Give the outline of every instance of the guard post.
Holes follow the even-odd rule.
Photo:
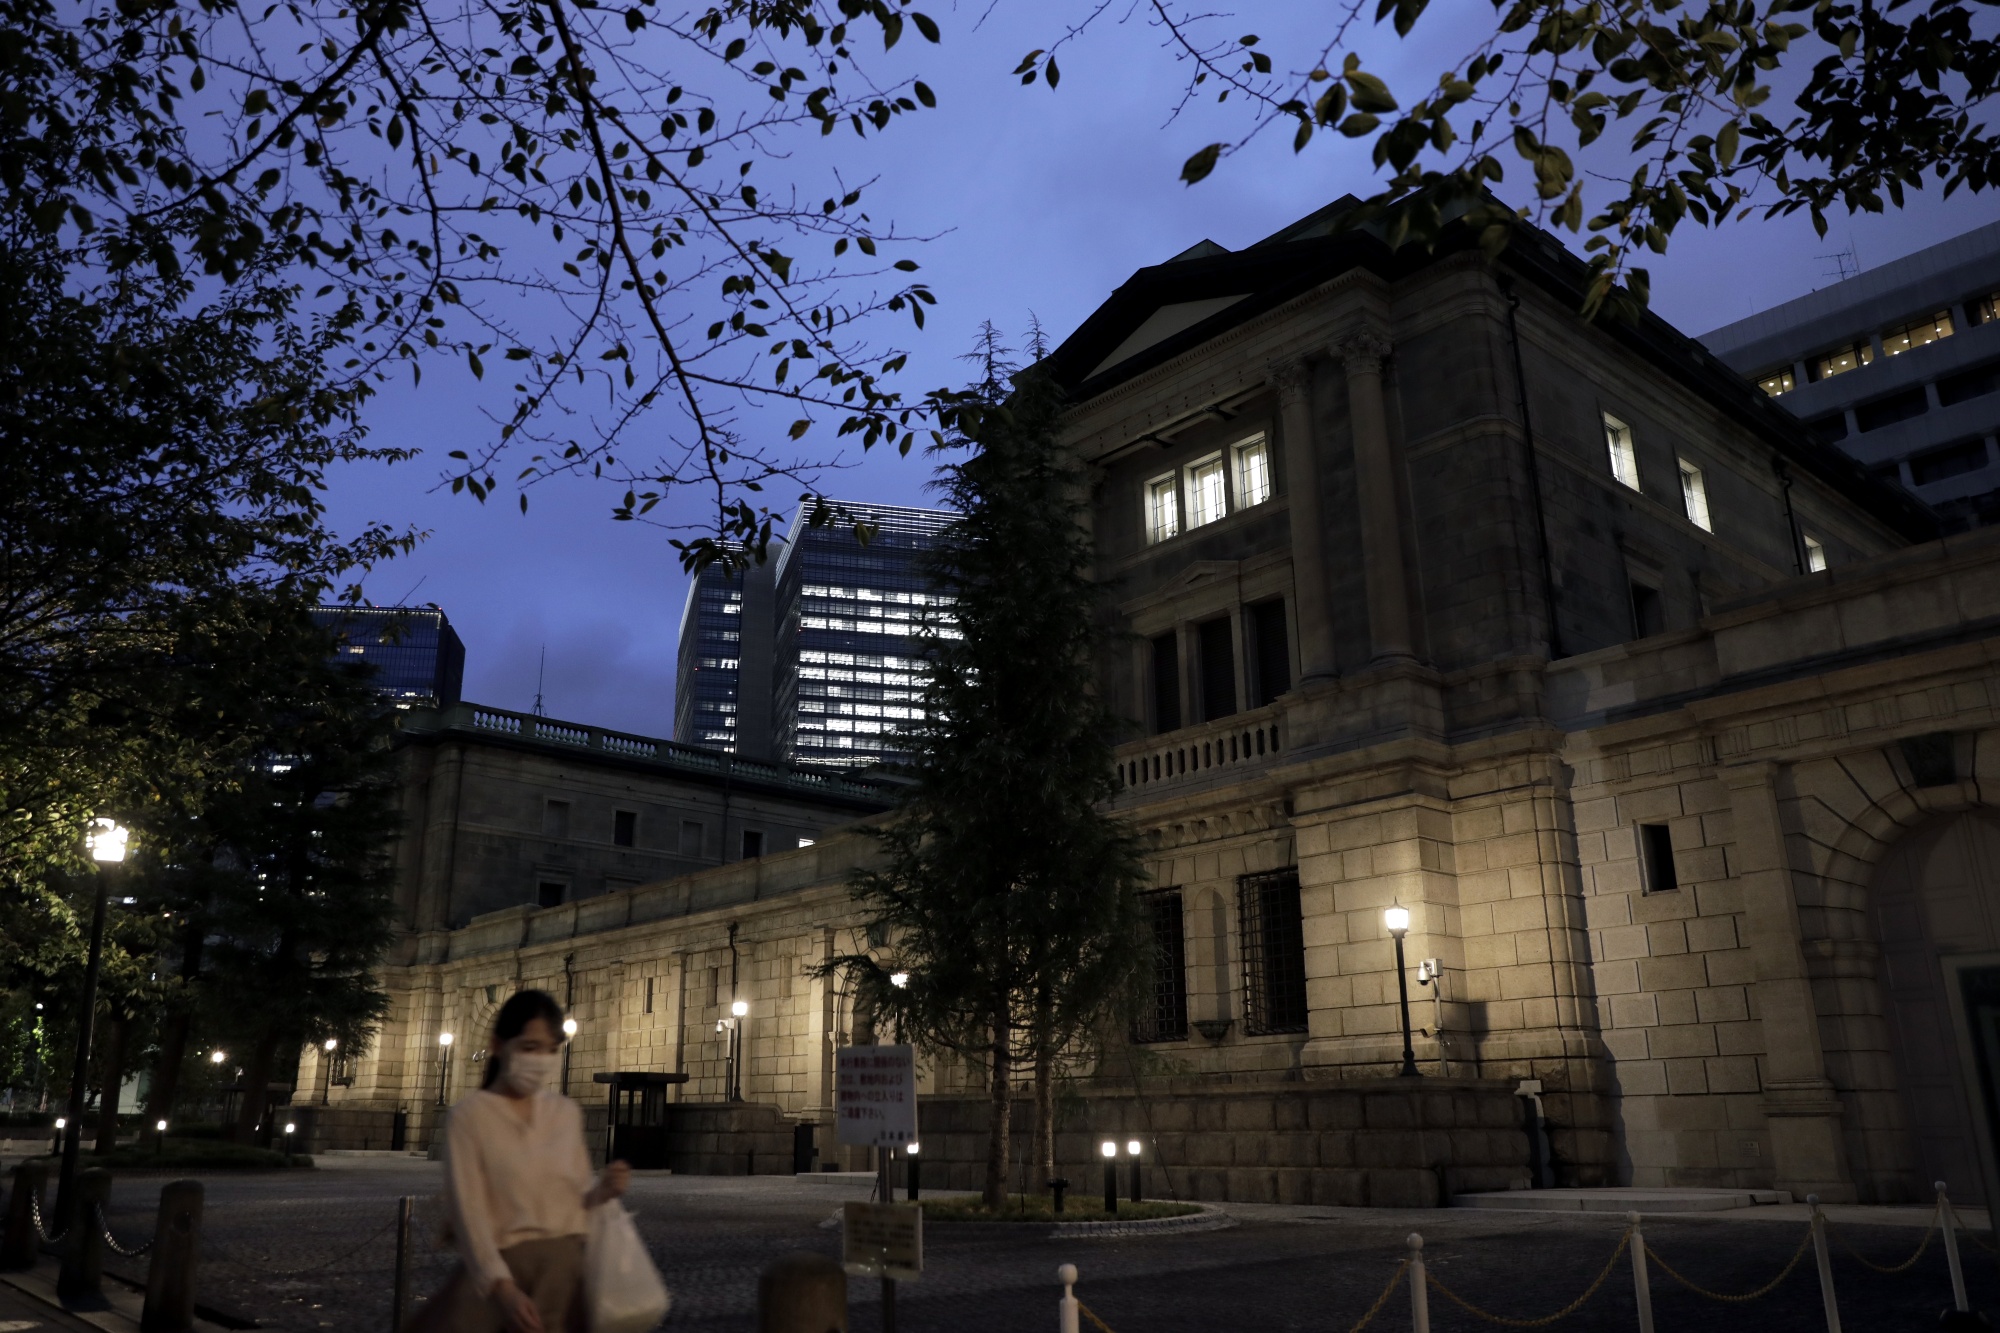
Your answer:
[[[198,1180],[178,1180],[167,1183],[161,1190],[155,1233],[140,1324],[141,1333],[189,1333],[193,1332],[198,1242],[204,1202],[204,1188]]]
[[[57,1294],[67,1307],[77,1309],[108,1309],[101,1290],[103,1259],[103,1212],[110,1199],[112,1175],[104,1168],[87,1168],[77,1176],[75,1199],[68,1229],[61,1242],[61,1261],[57,1283]]]
[[[34,1217],[47,1186],[48,1168],[46,1162],[26,1162],[15,1167],[8,1203],[4,1235],[0,1235],[0,1271],[25,1271],[35,1267],[39,1247]]]

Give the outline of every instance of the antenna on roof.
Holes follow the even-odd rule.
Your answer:
[[[547,715],[544,705],[543,696],[543,686],[545,678],[546,656],[546,644],[541,649],[538,676],[537,691],[533,703],[532,712],[534,716],[543,717]]]
[[[1844,281],[1858,275],[1861,269],[1853,242],[1850,240],[1848,246],[1842,250],[1831,254],[1818,256],[1823,261],[1830,266],[1823,270],[1822,276],[1837,282]]]
[[[407,606],[410,600],[427,580],[427,574],[419,578],[415,585],[394,604],[399,607]]]

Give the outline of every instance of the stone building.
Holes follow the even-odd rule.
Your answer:
[[[1933,1178],[1981,1198],[1993,1173],[1991,1073],[2000,1054],[2000,729],[2000,533],[1938,538],[1933,514],[1819,441],[1791,414],[1658,319],[1611,327],[1578,318],[1583,269],[1551,239],[1525,231],[1495,260],[1461,237],[1417,253],[1336,226],[1339,204],[1234,254],[1210,242],[1135,274],[1051,356],[1073,399],[1067,440],[1092,471],[1091,511],[1109,640],[1102,688],[1131,723],[1114,807],[1147,837],[1159,971],[1136,1031],[1085,1077],[1060,1152],[1080,1166],[1094,1132],[1145,1133],[1183,1195],[1355,1202],[1431,1203],[1457,1191],[1540,1181],[1773,1187],[1835,1199],[1921,1198]],[[737,1143],[765,1156],[783,1124],[826,1117],[833,1048],[869,1033],[817,964],[873,941],[842,884],[870,845],[851,831],[760,861],[697,871],[551,910],[525,905],[433,925],[390,974],[397,1005],[348,1101],[428,1115],[475,1075],[437,1060],[439,1032],[478,1033],[514,984],[569,987],[580,1024],[572,1077],[621,1067],[676,1071],[687,1164],[722,1170]],[[936,1068],[931,1116],[955,1184],[979,1138],[964,1069]],[[1419,1079],[1396,1079],[1403,1041],[1387,907],[1406,907]],[[745,1000],[743,1105],[725,1105],[723,1013]],[[1546,1156],[1517,1108],[1532,1101],[1546,1118]]]

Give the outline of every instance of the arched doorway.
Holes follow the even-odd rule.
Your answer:
[[[1915,1197],[1924,1197],[1934,1179],[1948,1181],[1955,1199],[1984,1202],[1992,1179],[1995,1145],[2000,1138],[2000,812],[1980,810],[1944,817],[1905,837],[1877,867],[1871,901],[1876,937],[1882,950],[1881,980],[1886,1000],[1890,1041],[1916,1168]]]

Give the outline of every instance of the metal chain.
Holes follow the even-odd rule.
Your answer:
[[[1953,1218],[1958,1230],[1958,1234],[1970,1240],[1979,1248],[1991,1254],[2000,1255],[2000,1247],[1989,1241],[1981,1240],[1976,1232],[1967,1229],[1953,1206]]]
[[[35,1232],[43,1242],[52,1245],[61,1243],[68,1235],[67,1230],[51,1235],[48,1230],[42,1214],[39,1196],[31,1192],[30,1196],[32,1221]]]
[[[136,1258],[144,1256],[154,1248],[158,1238],[157,1234],[136,1248],[126,1248],[118,1242],[110,1230],[100,1205],[93,1203],[92,1208],[95,1222],[106,1244],[114,1253],[127,1258]]]
[[[1941,1218],[1941,1209],[1934,1209],[1930,1226],[1916,1251],[1904,1262],[1893,1267],[1880,1266],[1863,1256],[1844,1240],[1840,1241],[1842,1248],[1853,1258],[1867,1268],[1877,1273],[1888,1275],[1898,1274],[1908,1270],[1918,1262],[1926,1251],[1937,1233]]]
[[[1348,1333],[1361,1333],[1382,1309],[1401,1283],[1409,1268],[1409,1259],[1404,1259],[1398,1266],[1375,1301],[1354,1325],[1349,1329]]]
[[[209,1253],[216,1261],[235,1265],[240,1268],[282,1277],[295,1276],[324,1269],[353,1256],[378,1240],[397,1225],[397,1219],[392,1218],[388,1223],[354,1247],[327,1260],[295,1269],[276,1269],[234,1257],[209,1247]]]
[[[1522,1319],[1495,1314],[1476,1306],[1450,1289],[1427,1268],[1426,1279],[1429,1285],[1474,1316],[1495,1323],[1517,1328],[1536,1328],[1548,1326],[1572,1314],[1592,1298],[1603,1285],[1630,1244],[1631,1232],[1629,1227],[1603,1268],[1587,1290],[1566,1306],[1550,1315],[1533,1319]]]
[[[1713,1300],[1729,1303],[1742,1303],[1758,1299],[1773,1290],[1786,1279],[1797,1266],[1811,1244],[1812,1233],[1809,1226],[1798,1248],[1782,1271],[1767,1284],[1746,1294],[1734,1295],[1711,1291],[1693,1282],[1666,1263],[1649,1244],[1644,1245],[1646,1254],[1666,1274],[1694,1293]]]

